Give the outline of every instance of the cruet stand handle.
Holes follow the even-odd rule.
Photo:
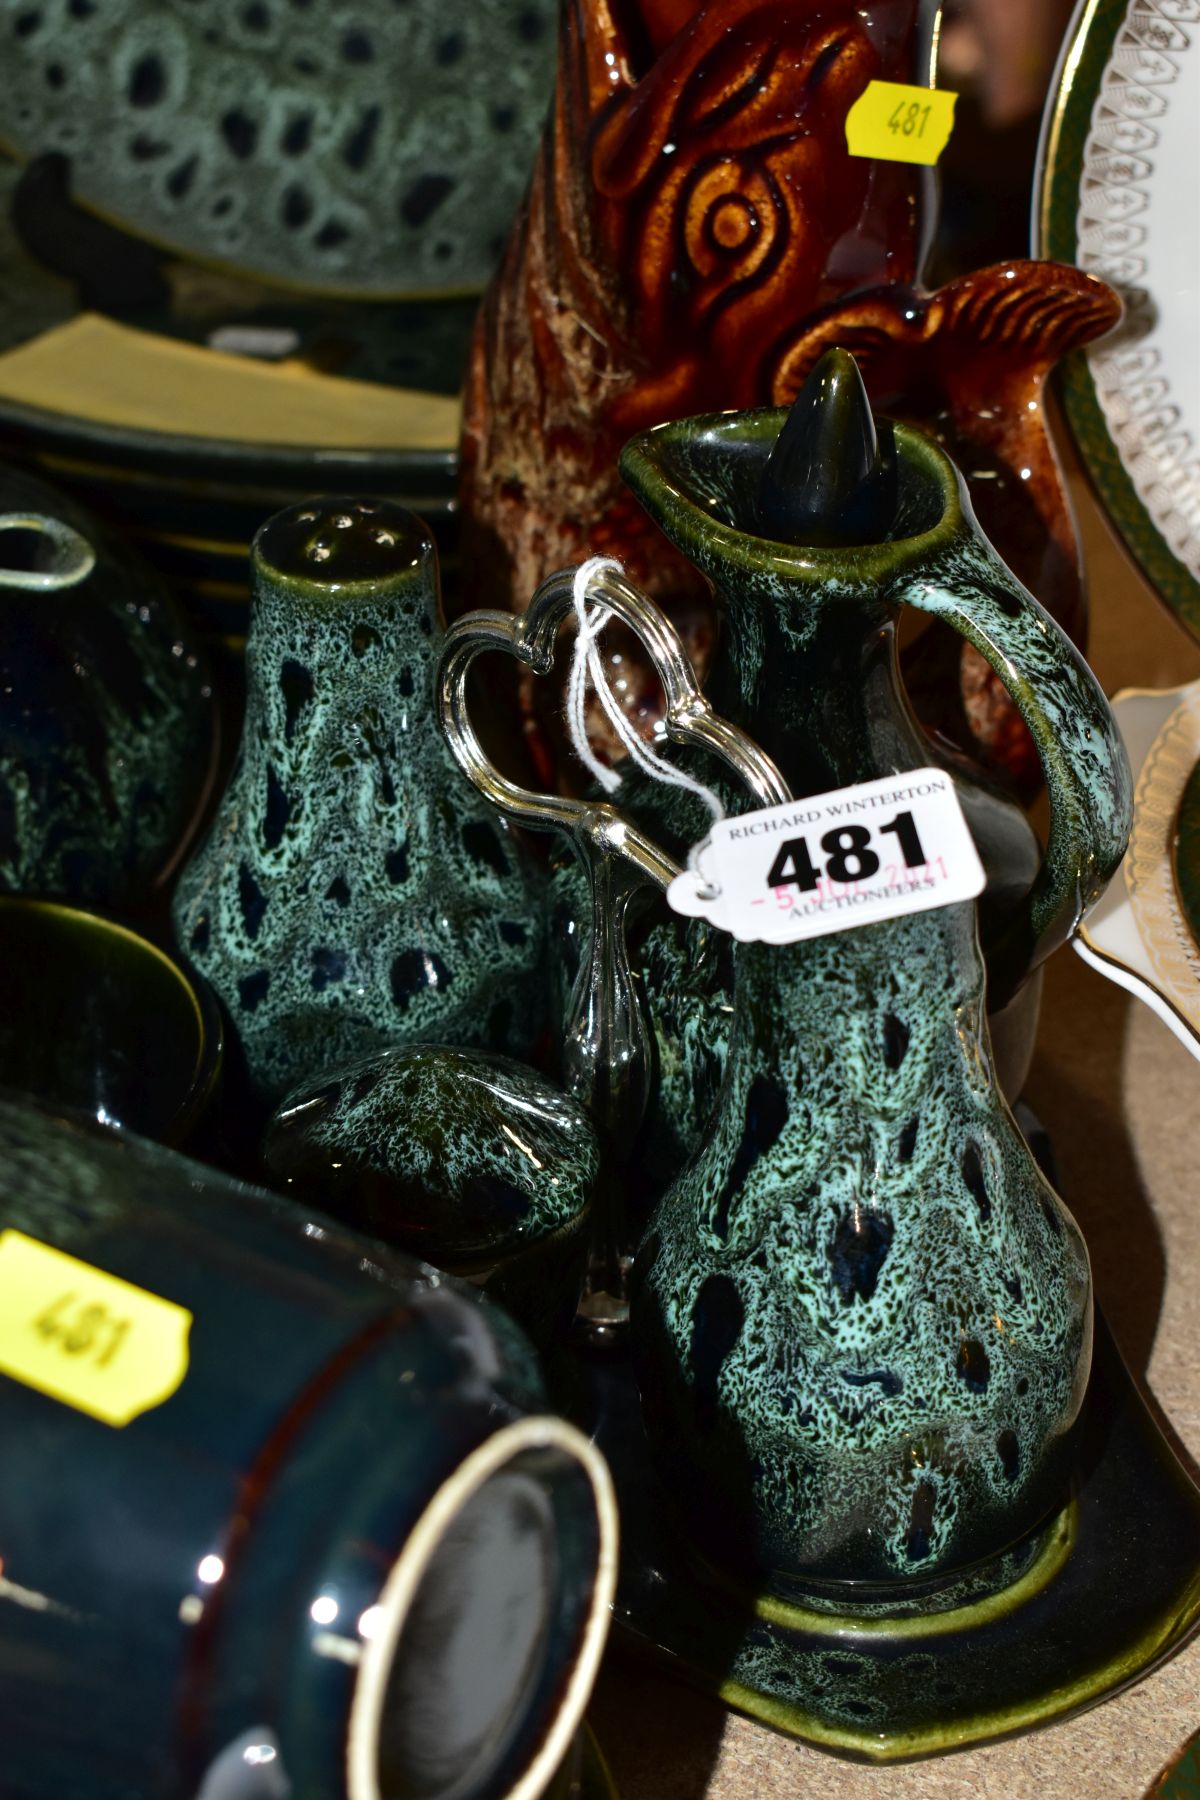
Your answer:
[[[599,1206],[589,1285],[582,1312],[600,1335],[622,1321],[625,1311],[619,1171],[627,1162],[648,1104],[652,1071],[651,1032],[627,949],[626,924],[630,901],[646,885],[665,889],[680,870],[674,860],[612,804],[531,791],[511,781],[491,764],[472,725],[466,694],[468,671],[477,655],[502,650],[539,675],[551,672],[558,630],[574,608],[574,570],[563,570],[542,583],[524,615],[478,610],[459,619],[447,632],[438,670],[437,699],[442,730],[456,760],[480,792],[510,820],[528,829],[560,832],[570,839],[589,879],[592,928],[565,1020],[562,1072],[565,1088],[584,1105],[603,1136],[609,1169],[605,1204]],[[793,797],[774,763],[742,730],[712,712],[676,631],[656,605],[621,574],[612,569],[596,575],[588,595],[639,636],[663,684],[666,736],[674,742],[708,750],[726,764],[760,807],[786,802]]]

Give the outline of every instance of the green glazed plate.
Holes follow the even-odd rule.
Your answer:
[[[179,254],[292,287],[364,297],[479,291],[487,280],[527,179],[553,84],[556,10],[550,0],[415,0],[347,6],[343,0],[251,0],[216,6],[188,0],[77,0],[69,6],[0,0],[0,141],[23,160],[51,152],[69,157],[75,197],[122,228]]]
[[[406,442],[401,431],[394,442],[270,442],[268,421],[224,414],[223,436],[203,436],[184,403],[172,412],[169,430],[129,423],[97,404],[88,416],[59,379],[18,399],[6,395],[0,378],[0,455],[70,492],[128,536],[186,597],[194,614],[213,636],[242,636],[247,612],[249,545],[258,527],[275,512],[316,492],[383,493],[424,516],[445,550],[451,543],[457,460],[453,431],[443,447]],[[460,386],[476,306],[472,300],[427,300],[386,307],[282,294],[167,264],[172,298],[149,314],[140,313],[130,341],[181,347],[195,360],[228,343],[278,342],[297,367],[288,378],[295,386],[321,388],[327,359],[336,355],[336,374],[352,382],[409,391],[416,420],[425,399],[442,420]],[[52,275],[27,252],[13,226],[10,209],[20,169],[0,155],[0,360],[85,321],[70,283]],[[131,362],[128,380],[146,379]]]
[[[1081,0],[1066,38],[1043,129],[1033,254],[1072,263],[1108,281],[1124,299],[1125,317],[1115,332],[1065,364],[1061,384],[1066,414],[1087,472],[1120,537],[1167,605],[1195,635],[1200,635],[1200,365],[1195,322],[1200,299],[1200,210],[1195,199],[1200,155],[1200,0]]]
[[[765,1725],[847,1758],[883,1764],[954,1751],[1070,1717],[1139,1679],[1184,1643],[1200,1619],[1200,1496],[1144,1404],[1099,1318],[1093,1369],[1070,1501],[1036,1538],[1010,1553],[1013,1581],[998,1592],[972,1591],[968,1579],[939,1600],[855,1615],[793,1606],[739,1591],[692,1561],[651,1475],[631,1371],[617,1358],[582,1363],[583,1411],[614,1472],[622,1516],[622,1557],[614,1619],[626,1641]]]

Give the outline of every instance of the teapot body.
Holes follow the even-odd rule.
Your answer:
[[[215,776],[218,731],[217,710],[207,662],[179,609],[152,570],[125,546],[114,543],[84,509],[34,479],[4,468],[0,483],[0,891],[125,908],[139,905],[170,876],[198,820]]]

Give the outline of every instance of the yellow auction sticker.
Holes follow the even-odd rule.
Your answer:
[[[168,1399],[180,1387],[189,1366],[189,1332],[193,1315],[185,1308],[10,1228],[0,1234],[0,1372],[117,1428]]]
[[[852,106],[846,117],[846,141],[851,155],[916,164],[935,165],[950,138],[957,95],[951,91],[873,80]]]

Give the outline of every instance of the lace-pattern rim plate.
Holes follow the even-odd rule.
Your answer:
[[[1039,201],[1034,224],[1035,254],[1074,263],[1114,285],[1127,307],[1121,326],[1098,344],[1069,360],[1062,388],[1067,417],[1088,474],[1122,539],[1166,603],[1196,635],[1200,635],[1200,357],[1194,323],[1200,296],[1200,208],[1196,206],[1195,179],[1200,160],[1200,0],[1080,0],[1063,48],[1040,145]]]

